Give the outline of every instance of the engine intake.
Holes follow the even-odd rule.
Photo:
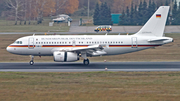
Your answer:
[[[72,62],[80,60],[79,59],[79,57],[77,53],[69,52],[59,52],[57,51],[53,53],[55,63],[56,62]]]

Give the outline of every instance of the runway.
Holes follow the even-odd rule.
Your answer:
[[[180,62],[93,62],[89,64],[91,65],[86,66],[79,62],[65,63],[57,63],[53,62],[55,63],[36,63],[33,65],[32,66],[27,63],[0,63],[0,71],[3,72],[84,72],[101,71],[105,71],[105,68],[107,68],[107,71],[145,71],[180,71]]]

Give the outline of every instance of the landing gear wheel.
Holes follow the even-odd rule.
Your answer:
[[[29,64],[32,65],[35,63],[32,61],[30,61]]]
[[[33,65],[34,64],[33,59],[34,61],[34,56],[32,55],[30,55],[31,59],[32,60],[28,63],[31,65]]]
[[[89,59],[84,59],[83,64],[85,65],[89,65]]]

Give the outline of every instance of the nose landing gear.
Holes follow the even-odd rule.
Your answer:
[[[34,56],[33,55],[29,56],[31,57],[31,61],[28,63],[31,65],[35,64],[34,63],[33,59],[34,61]]]

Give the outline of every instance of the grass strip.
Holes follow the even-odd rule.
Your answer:
[[[29,101],[87,101],[110,101],[108,100],[115,101],[133,101],[180,101],[180,72],[110,72],[107,71],[103,72],[99,72],[65,73],[38,73],[16,72],[0,72],[0,101],[20,101],[24,100]]]

